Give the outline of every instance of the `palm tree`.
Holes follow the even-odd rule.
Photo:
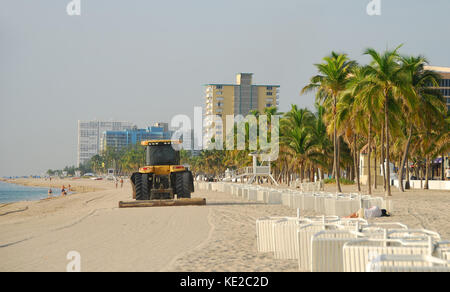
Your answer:
[[[367,142],[368,164],[368,178],[367,185],[369,194],[372,194],[371,167],[372,141],[374,126],[374,124],[377,120],[377,115],[378,115],[383,103],[383,96],[377,91],[377,87],[373,84],[369,74],[369,67],[359,67],[354,70],[351,79],[350,77],[349,87],[351,90],[351,95],[355,97],[355,104],[357,105],[354,110],[364,113],[364,116],[359,115],[359,117],[366,126],[367,130]],[[376,180],[376,172],[375,174],[375,182]]]
[[[407,129],[407,140],[404,147],[403,155],[399,169],[400,169],[399,178],[399,186],[402,192],[404,192],[403,181],[404,168],[408,156],[410,144],[412,139],[413,131],[417,133],[417,128],[421,125],[427,124],[431,127],[444,124],[445,106],[442,96],[439,91],[429,87],[439,85],[440,76],[435,72],[427,70],[424,68],[427,63],[426,59],[421,56],[416,57],[402,57],[403,66],[407,69],[417,98],[413,104],[407,104],[403,109],[407,122],[405,125]]]
[[[334,149],[334,169],[338,192],[342,192],[339,180],[340,178],[338,147],[339,144],[335,120],[336,118],[336,108],[338,100],[343,91],[346,89],[349,75],[355,62],[349,60],[346,54],[339,54],[332,52],[330,56],[324,58],[324,63],[316,64],[319,74],[311,78],[310,83],[303,88],[301,94],[315,90],[317,90],[316,97],[317,100],[322,102],[331,100],[332,104],[332,110],[334,125],[333,137]]]
[[[298,109],[297,105],[292,105],[291,110],[285,114],[285,119],[282,120],[281,129],[281,144],[287,148],[287,155],[290,159],[291,162],[295,162],[298,166],[300,180],[303,181],[304,173],[306,165],[310,156],[314,150],[314,139],[312,127],[314,116],[308,109]]]
[[[100,155],[94,155],[90,160],[91,168],[97,173],[103,168],[104,160]]]
[[[398,53],[399,46],[394,50],[389,50],[381,54],[375,50],[370,48],[365,51],[365,55],[370,55],[372,58],[371,64],[367,66],[367,85],[371,87],[367,89],[374,94],[384,96],[384,123],[386,150],[386,164],[389,168],[390,162],[390,140],[389,115],[390,113],[389,108],[399,100],[406,104],[412,104],[415,95],[411,85],[409,77],[406,73],[405,67],[400,65],[400,57]],[[386,196],[391,196],[390,179],[390,172],[388,168],[386,172]]]
[[[331,153],[333,148],[327,132],[327,128],[324,121],[325,108],[321,105],[319,103],[315,103],[316,111],[312,127],[316,150],[313,156],[309,158],[317,165],[322,166],[322,173],[321,171],[322,179],[324,173],[323,169],[327,168],[331,159]]]

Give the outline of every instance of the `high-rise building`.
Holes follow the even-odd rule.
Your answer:
[[[147,140],[161,140],[170,139],[172,135],[172,131],[168,131],[168,124],[159,123],[145,129],[140,129],[134,128],[121,131],[105,131],[102,135],[101,142],[100,151],[103,151],[109,148],[119,151],[132,145],[138,144],[142,141]]]
[[[205,109],[205,116],[219,116],[222,120],[224,130],[216,126],[214,122],[208,120],[203,133],[209,137],[215,133],[226,133],[226,116],[231,115],[235,116],[239,115],[246,116],[253,110],[257,110],[262,114],[265,108],[279,106],[279,85],[259,85],[253,84],[253,73],[239,73],[236,77],[236,84],[206,84]]]
[[[168,123],[158,122],[156,123],[154,123],[153,126],[154,127],[164,128],[163,129],[164,132],[169,132],[169,125]]]
[[[128,122],[110,121],[78,121],[78,150],[77,165],[80,165],[86,162],[91,158],[96,155],[100,153],[101,140],[102,134],[106,131],[120,131],[128,129],[135,127],[132,123]]]
[[[446,101],[448,111],[450,111],[450,67],[443,67],[429,66],[425,66],[426,71],[427,70],[434,71],[440,74],[442,79],[441,80],[439,86],[439,88],[443,95]]]

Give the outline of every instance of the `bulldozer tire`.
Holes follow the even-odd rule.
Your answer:
[[[136,200],[149,200],[149,179],[148,174],[141,174],[136,176],[135,180],[136,196]]]
[[[135,201],[136,197],[136,177],[142,175],[139,173],[133,173],[133,174],[130,179],[132,187],[132,197]]]
[[[190,176],[188,172],[184,172],[176,175],[176,187],[178,198],[191,198],[191,186],[192,182],[190,180]]]

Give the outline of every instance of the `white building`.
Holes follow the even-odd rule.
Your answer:
[[[121,131],[131,129],[136,126],[130,122],[108,121],[78,121],[78,152],[77,165],[81,165],[100,152],[101,139],[102,135],[105,131]]]

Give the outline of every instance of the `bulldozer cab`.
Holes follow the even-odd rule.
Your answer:
[[[180,164],[180,154],[176,147],[181,143],[177,141],[160,140],[158,141],[145,141],[141,144],[146,147],[146,165],[149,166],[178,165]]]

